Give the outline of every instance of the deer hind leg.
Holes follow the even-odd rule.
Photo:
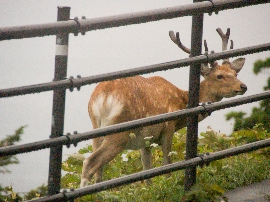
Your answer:
[[[92,143],[93,151],[94,152],[101,146],[104,139],[104,137],[101,137],[93,139],[93,145]],[[96,171],[95,176],[95,182],[97,183],[102,181],[103,167],[104,166],[100,166],[100,168]]]
[[[101,171],[103,166],[108,163],[121,152],[124,150],[126,145],[128,141],[128,133],[126,132],[122,132],[124,133],[119,133],[114,135],[106,136],[103,141],[100,147],[95,151],[91,154],[91,156],[84,160],[81,178],[81,182],[80,187],[85,187],[91,179],[96,172],[98,172],[97,177],[101,176],[103,175],[99,175]]]

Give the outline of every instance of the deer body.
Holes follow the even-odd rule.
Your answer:
[[[97,85],[89,101],[88,110],[94,129],[125,122],[179,110],[186,108],[188,101],[188,91],[181,90],[163,78],[158,76],[147,78],[139,76],[132,77],[103,82]],[[150,169],[152,165],[151,159],[152,157],[149,145],[146,145],[146,138],[150,138],[151,143],[156,143],[162,146],[163,156],[163,166],[171,162],[168,152],[171,152],[171,145],[174,132],[186,126],[186,118],[166,122],[122,132],[107,136],[93,139],[93,152],[90,157],[84,160],[81,181],[81,187],[85,187],[94,174],[96,182],[102,181],[102,170],[103,166],[111,161],[114,157],[125,149],[140,149],[141,153],[141,158],[144,169]],[[200,102],[215,102],[219,101],[224,97],[232,97],[238,95],[244,94],[247,89],[246,85],[236,78],[237,72],[239,72],[243,65],[245,60],[240,58],[231,63],[225,61],[220,67],[217,63],[213,63],[213,67],[202,74],[206,79],[201,82],[200,89]],[[206,117],[199,115],[199,121]]]
[[[89,104],[89,112],[94,128],[97,128],[115,124],[135,120],[182,109],[186,108],[188,95],[187,91],[180,90],[172,84],[161,77],[154,77],[146,78],[139,76],[133,77],[100,83],[96,88],[91,97]],[[125,148],[128,149],[140,149],[145,146],[145,137],[153,136],[153,141],[160,141],[160,135],[162,131],[168,123],[161,123],[150,126],[136,129],[128,132],[137,135],[130,138]],[[178,124],[178,129],[186,124],[179,120],[172,125]]]

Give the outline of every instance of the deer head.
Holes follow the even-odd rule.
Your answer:
[[[208,64],[201,64],[201,75],[206,79],[201,82],[200,98],[200,102],[204,102],[209,101],[213,102],[220,101],[223,97],[227,98],[232,97],[237,95],[241,95],[245,93],[247,89],[247,86],[239,80],[237,78],[237,74],[242,68],[245,62],[245,58],[239,58],[231,62],[230,62],[228,58],[223,60],[222,64],[220,65],[215,61],[210,62],[210,68]],[[174,32],[170,30],[169,35],[172,41],[181,49],[186,53],[190,54],[190,49],[183,45],[180,40],[178,31],[175,36]],[[230,28],[228,28],[225,35],[220,28],[216,29],[222,40],[222,51],[227,51],[228,42],[230,34]],[[204,40],[204,44],[206,55],[208,52],[208,48],[206,40]],[[233,42],[231,39],[231,44],[230,49],[233,49]]]

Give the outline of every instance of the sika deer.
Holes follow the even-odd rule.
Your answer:
[[[133,120],[152,116],[173,111],[185,109],[188,102],[188,91],[181,90],[163,78],[158,76],[147,78],[139,76],[132,77],[103,82],[97,85],[90,99],[88,107],[89,113],[94,129]],[[93,139],[93,152],[90,157],[84,160],[80,186],[85,187],[94,174],[96,182],[102,181],[102,167],[109,162],[125,149],[140,149],[143,169],[150,169],[152,165],[150,148],[146,146],[145,137],[152,137],[151,142],[162,145],[163,157],[163,165],[171,163],[169,155],[171,148],[172,140],[174,132],[186,126],[186,118],[166,122],[119,133],[103,137]],[[201,74],[206,79],[202,81],[200,87],[200,102],[215,102],[220,101],[224,96],[226,98],[244,94],[247,89],[246,85],[237,79],[237,74],[244,65],[245,59],[240,57],[231,63],[227,59],[220,65],[216,62],[211,62],[211,68],[206,64],[201,64]],[[225,35],[219,27],[217,30],[222,39],[222,51],[226,50],[228,45],[229,29]],[[181,49],[188,53],[191,51],[181,44],[178,33],[175,38],[174,32],[170,31],[170,36],[173,42],[177,44]],[[200,116],[200,120],[206,117]]]

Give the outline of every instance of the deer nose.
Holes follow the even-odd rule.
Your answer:
[[[245,84],[241,84],[240,87],[243,92],[246,92],[247,90],[247,86]]]

